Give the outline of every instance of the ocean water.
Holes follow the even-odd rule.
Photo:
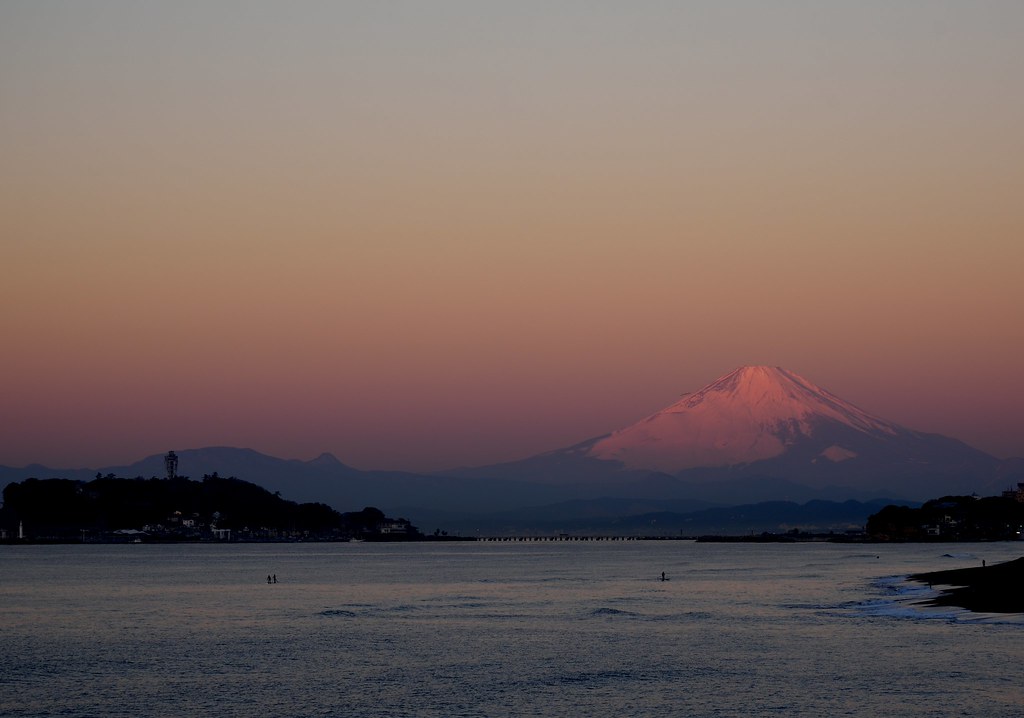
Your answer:
[[[0,555],[0,716],[29,716],[610,716],[1020,716],[1024,711],[1024,619],[915,606],[930,590],[901,580],[909,572],[995,563],[1024,555],[1024,544],[923,545],[729,544],[648,541],[523,543],[2,546]]]

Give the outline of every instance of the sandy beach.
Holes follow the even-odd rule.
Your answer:
[[[940,595],[926,602],[928,606],[958,606],[975,612],[994,613],[1024,613],[1024,593],[1020,590],[1024,583],[1024,557],[996,565],[938,571],[911,575],[910,579],[934,586],[945,587]]]

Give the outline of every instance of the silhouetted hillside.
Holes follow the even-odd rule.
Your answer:
[[[406,519],[389,519],[379,509],[368,507],[359,512],[341,513],[322,503],[295,503],[250,482],[213,475],[196,481],[178,477],[171,479],[121,479],[101,476],[89,482],[66,479],[32,479],[10,484],[3,491],[4,505],[0,513],[0,527],[11,540],[20,535],[29,540],[136,540],[341,539],[354,537],[395,540],[419,535]]]
[[[911,541],[940,540],[1009,540],[1020,538],[1024,522],[1024,504],[1012,498],[997,496],[981,498],[973,496],[947,496],[924,503],[920,508],[888,505],[868,518],[867,533],[878,540]]]

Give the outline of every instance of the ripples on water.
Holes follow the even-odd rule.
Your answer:
[[[7,716],[163,716],[208,713],[218,716],[798,716],[1017,716],[1021,714],[1022,623],[1019,616],[987,616],[914,606],[931,593],[928,587],[902,581],[907,573],[1008,560],[1024,553],[1020,544],[985,544],[970,554],[929,546],[863,546],[698,544],[673,542],[509,544],[134,546],[0,546],[0,636],[0,714]],[[266,574],[277,574],[280,584],[266,585]]]

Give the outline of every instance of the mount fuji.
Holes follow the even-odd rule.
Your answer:
[[[630,484],[663,493],[674,486],[673,494],[735,500],[737,492],[758,499],[793,498],[845,498],[883,496],[924,499],[950,493],[990,492],[1001,461],[957,440],[935,434],[921,433],[872,415],[792,372],[778,367],[748,366],[739,368],[636,423],[606,435],[520,461],[453,472],[458,475],[558,483],[596,482],[608,485]]]
[[[829,502],[842,502],[842,511],[861,514],[853,523],[862,525],[878,500],[916,502],[951,494],[995,494],[1024,480],[1024,459],[999,460],[952,438],[916,431],[872,415],[792,372],[776,367],[748,366],[736,370],[632,425],[578,444],[509,463],[423,474],[355,469],[326,454],[310,461],[284,460],[242,448],[214,447],[177,451],[182,473],[195,477],[211,472],[242,478],[295,501],[319,501],[347,511],[371,505],[448,530],[508,532],[541,525],[562,531],[571,519],[586,523],[587,530],[622,530],[623,516],[643,516],[665,527],[668,514],[678,515],[680,532],[750,530],[754,525],[727,523],[754,515],[744,508],[710,526],[687,512],[772,502],[778,512],[782,502],[807,504],[820,513]],[[51,469],[37,465],[18,468],[0,466],[0,486],[33,477],[90,480],[98,473],[126,477],[159,476],[165,472],[162,453],[131,464],[100,469]]]

